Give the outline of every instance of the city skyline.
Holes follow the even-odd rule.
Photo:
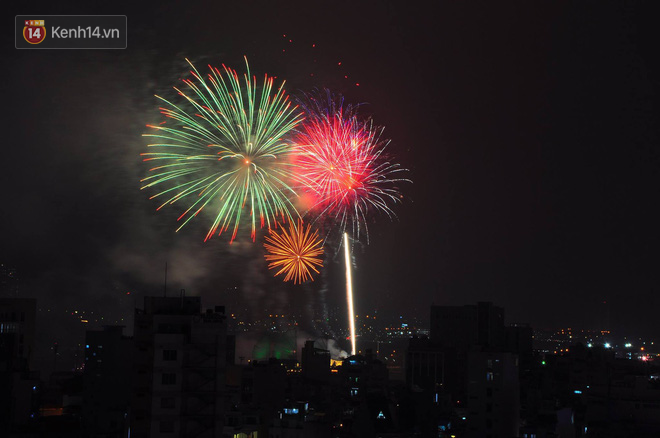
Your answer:
[[[282,19],[271,20],[272,12],[238,4],[180,9],[168,3],[151,9],[140,5],[99,7],[98,14],[122,13],[128,15],[128,49],[119,51],[16,51],[11,40],[3,40],[6,152],[0,168],[0,177],[6,190],[0,224],[3,234],[0,262],[19,273],[19,296],[38,298],[39,307],[64,315],[65,311],[106,312],[108,320],[130,322],[136,301],[162,293],[167,262],[169,292],[175,296],[182,288],[212,305],[224,305],[225,290],[235,287],[249,312],[294,310],[303,316],[343,305],[343,273],[340,258],[326,257],[322,275],[302,286],[284,284],[267,270],[261,244],[242,234],[231,246],[223,236],[202,242],[207,223],[195,223],[174,234],[175,212],[155,212],[156,206],[139,188],[145,168],[138,154],[144,150],[144,126],[159,120],[155,94],[168,93],[188,69],[185,57],[201,67],[208,63],[240,68],[243,55],[248,55],[253,71],[286,79],[291,94],[321,86],[339,92],[384,126],[390,149],[415,182],[404,189],[395,221],[383,216],[372,217],[370,242],[355,246],[356,314],[375,308],[387,318],[423,314],[430,305],[457,305],[488,300],[508,309],[507,320],[542,327],[605,328],[642,336],[657,336],[657,271],[658,215],[652,207],[658,193],[658,64],[653,45],[652,6],[617,3],[595,7],[565,3],[521,6],[489,5],[474,11],[465,5],[444,4],[437,16],[405,5],[365,3],[346,10],[337,4],[326,7],[323,19],[342,24],[339,32],[319,30],[319,9],[291,4],[278,9]],[[58,8],[44,2],[33,10],[45,14],[88,13],[73,5]],[[64,319],[40,313],[46,325],[57,325]],[[307,331],[318,330],[305,318],[300,318]],[[66,330],[51,336],[67,338]],[[11,5],[13,14],[26,13]]]

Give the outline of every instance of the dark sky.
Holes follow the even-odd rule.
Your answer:
[[[530,322],[535,327],[569,326],[602,328],[609,308],[611,327],[631,334],[658,333],[658,203],[659,196],[658,103],[657,9],[652,2],[484,2],[439,2],[435,10],[414,2],[319,2],[266,2],[165,2],[155,5],[106,2],[103,6],[52,6],[51,2],[11,8],[4,21],[9,28],[15,14],[127,14],[129,47],[125,50],[15,50],[10,32],[2,39],[3,154],[0,166],[2,197],[0,261],[19,268],[22,294],[39,297],[41,305],[103,309],[124,315],[128,290],[134,298],[161,292],[164,261],[169,261],[171,287],[202,295],[208,304],[224,300],[223,291],[236,285],[255,307],[318,306],[325,299],[342,306],[341,267],[329,259],[325,277],[308,288],[285,287],[268,279],[259,245],[240,240],[229,248],[225,236],[201,243],[208,224],[200,222],[174,234],[176,211],[155,212],[156,205],[139,191],[144,124],[160,121],[154,94],[168,93],[187,72],[185,56],[203,70],[207,63],[242,68],[242,55],[248,56],[252,70],[286,79],[290,92],[326,86],[344,94],[349,102],[365,102],[364,112],[386,128],[385,135],[392,140],[388,150],[405,167],[414,183],[403,187],[404,202],[394,208],[399,218],[393,223],[383,216],[372,217],[370,244],[356,247],[357,313],[376,308],[386,316],[419,314],[425,321],[430,304],[470,304],[482,299],[505,307],[508,321]]]

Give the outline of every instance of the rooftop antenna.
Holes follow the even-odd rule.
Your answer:
[[[166,297],[167,287],[167,261],[165,264],[165,270],[164,287],[164,297]]]

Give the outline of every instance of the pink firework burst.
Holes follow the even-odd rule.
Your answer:
[[[333,228],[343,232],[350,226],[356,239],[363,232],[368,236],[366,224],[368,215],[373,211],[382,211],[392,218],[394,214],[389,205],[401,199],[396,183],[405,179],[397,178],[397,173],[403,171],[399,165],[388,161],[384,152],[389,141],[380,139],[384,128],[374,126],[371,120],[362,121],[358,117],[354,107],[344,107],[328,94],[328,105],[320,104],[318,99],[310,98],[311,104],[305,105],[306,119],[297,132],[296,138],[297,156],[295,163],[303,197],[307,202],[308,210],[324,222],[332,222]]]

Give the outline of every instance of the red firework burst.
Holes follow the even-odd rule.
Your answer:
[[[369,211],[374,210],[383,211],[392,217],[393,213],[388,204],[399,200],[399,193],[393,182],[402,180],[393,178],[394,174],[402,170],[399,165],[388,162],[382,154],[388,142],[381,139],[382,128],[374,127],[370,120],[361,122],[352,109],[343,110],[340,105],[336,111],[333,105],[330,111],[307,111],[307,119],[298,131],[296,139],[298,156],[296,163],[303,193],[310,201],[310,210],[324,218],[339,224],[339,230],[344,231],[350,223],[355,235],[359,237],[361,229],[366,230],[366,218]]]

